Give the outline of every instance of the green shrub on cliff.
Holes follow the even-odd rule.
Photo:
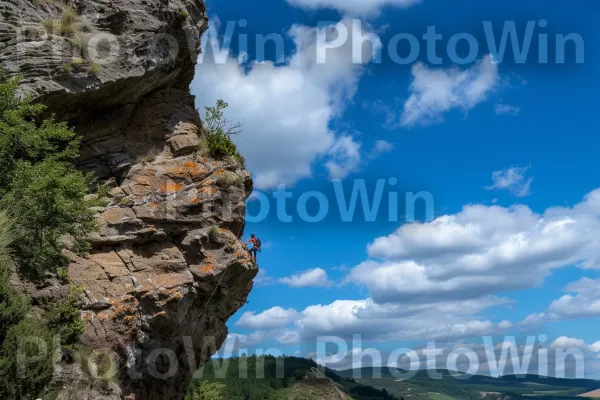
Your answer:
[[[52,334],[41,320],[33,317],[26,317],[17,324],[10,327],[0,349],[0,398],[7,399],[22,400],[36,398],[43,390],[51,379],[53,374],[52,341]]]
[[[18,295],[10,283],[10,268],[12,261],[10,257],[10,246],[14,240],[14,236],[12,232],[13,223],[5,211],[0,210],[0,344],[3,342],[8,330],[11,326],[16,324],[24,318],[30,305],[24,296]]]
[[[224,117],[224,109],[228,107],[228,104],[222,100],[218,100],[214,107],[205,107],[205,118],[204,123],[205,133],[208,144],[208,152],[210,156],[216,159],[222,160],[228,157],[233,157],[243,165],[245,160],[239,153],[235,145],[231,139],[231,136],[239,134],[242,129],[242,123],[233,123]]]
[[[84,323],[80,316],[80,295],[82,292],[79,288],[71,291],[68,297],[53,304],[47,316],[48,321],[48,325],[54,333],[60,335],[62,345],[67,347],[75,344],[84,330]]]
[[[80,138],[65,123],[57,122],[51,118],[39,121],[45,106],[32,103],[28,98],[22,99],[17,96],[18,78],[10,78],[0,69],[0,207],[10,211],[15,224],[14,255],[21,272],[33,278],[39,277],[46,271],[55,271],[66,263],[63,253],[64,244],[62,240],[66,235],[70,236],[75,250],[86,249],[86,235],[94,228],[93,214],[84,198],[92,181],[92,177],[77,170],[72,163],[78,157]]]
[[[27,316],[30,306],[28,299],[16,291],[10,283],[10,272],[11,268],[10,247],[16,237],[12,232],[14,224],[5,211],[0,211],[0,399],[18,399],[35,398],[51,379],[53,370],[50,345],[52,335],[44,321]]]

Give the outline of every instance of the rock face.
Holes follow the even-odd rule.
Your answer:
[[[93,250],[85,256],[70,254],[69,285],[84,288],[82,316],[86,324],[79,348],[81,354],[65,355],[59,360],[50,390],[56,399],[91,399],[131,400],[182,399],[191,375],[220,347],[227,334],[226,320],[245,303],[257,271],[239,238],[244,228],[245,201],[253,189],[250,175],[235,160],[215,161],[202,156],[202,125],[189,90],[199,49],[199,36],[207,24],[204,6],[200,0],[74,0],[63,3],[52,0],[7,0],[0,2],[0,61],[7,72],[23,75],[22,90],[48,106],[48,114],[69,122],[83,137],[80,167],[97,175],[111,191],[105,207],[97,207],[98,231],[91,238]],[[69,290],[54,279],[40,286],[25,285],[37,305],[63,297]]]

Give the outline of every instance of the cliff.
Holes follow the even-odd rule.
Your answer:
[[[92,250],[84,256],[69,253],[68,279],[49,276],[44,283],[19,282],[38,306],[65,297],[74,286],[83,288],[81,313],[86,326],[76,351],[65,351],[57,361],[53,382],[47,393],[54,399],[144,399],[182,399],[192,374],[218,349],[227,335],[226,321],[245,303],[257,271],[239,238],[244,229],[245,201],[253,189],[250,174],[235,160],[218,161],[202,156],[203,127],[189,91],[199,49],[199,37],[207,25],[204,5],[198,0],[72,0],[65,3],[54,0],[7,0],[0,2],[0,63],[9,73],[23,75],[22,91],[48,106],[47,114],[68,122],[82,137],[80,168],[95,173],[109,193],[106,207],[97,207],[98,230],[91,238]]]

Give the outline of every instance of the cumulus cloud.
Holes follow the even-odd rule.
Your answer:
[[[258,330],[270,330],[282,328],[288,325],[298,317],[298,313],[293,309],[284,309],[280,307],[275,307],[258,314],[251,312],[245,312],[235,325],[238,326]]]
[[[326,271],[320,268],[317,268],[306,271],[287,277],[282,278],[279,280],[280,282],[295,288],[316,287],[327,287],[332,286],[333,282],[329,280],[328,276]]]
[[[483,335],[494,335],[513,328],[513,322],[504,320],[496,321],[481,317],[481,313],[489,308],[508,306],[512,301],[495,294],[509,291],[534,287],[540,284],[553,270],[568,266],[599,269],[598,250],[600,246],[600,189],[587,194],[582,201],[572,207],[552,207],[541,215],[522,205],[505,208],[497,206],[467,205],[459,213],[441,216],[431,222],[406,224],[390,235],[375,239],[367,248],[370,259],[351,269],[343,282],[367,288],[368,297],[362,300],[339,300],[329,304],[312,305],[298,312],[297,319],[286,328],[296,333],[297,340],[309,340],[317,336],[330,335],[350,338],[355,334],[361,334],[364,340],[457,340]],[[587,299],[598,298],[593,289],[599,282],[583,280],[567,287]],[[530,316],[524,325],[545,322],[550,314],[557,314],[560,308],[554,304],[547,312]],[[562,313],[581,308],[562,307]]]
[[[272,284],[276,282],[275,281],[272,277],[267,274],[267,270],[263,269],[260,269],[257,275],[254,280],[254,284],[257,286],[267,286]]]
[[[466,301],[450,301],[425,304],[399,305],[379,305],[371,299],[359,300],[337,300],[330,304],[310,306],[301,311],[287,311],[286,315],[295,315],[295,320],[288,319],[289,325],[266,323],[273,310],[268,310],[260,314],[249,314],[242,325],[249,327],[248,321],[257,319],[266,324],[267,328],[260,324],[252,324],[257,329],[270,330],[268,337],[280,341],[284,338],[297,341],[314,341],[317,337],[331,335],[350,339],[356,334],[360,334],[363,340],[451,340],[478,335],[490,335],[506,331],[506,321],[500,324],[487,320],[478,320],[475,314],[489,307],[507,304],[509,300],[492,296],[483,298]],[[285,329],[286,335],[281,334]]]
[[[343,14],[349,14],[355,16],[376,15],[384,6],[391,6],[405,8],[409,7],[420,2],[422,0],[287,0],[290,5],[307,9],[334,9]]]
[[[517,116],[519,115],[521,110],[520,107],[513,106],[505,104],[497,104],[496,103],[495,108],[496,115],[502,116],[506,115],[513,116]]]
[[[588,346],[588,349],[593,352],[598,353],[600,353],[600,341],[598,341]]]
[[[494,63],[492,57],[488,55],[467,70],[456,68],[430,68],[422,63],[415,64],[412,69],[413,81],[410,87],[411,95],[405,103],[400,123],[403,126],[413,126],[419,124],[429,124],[441,122],[445,113],[454,109],[468,111],[486,99],[498,84],[499,80],[498,64]]]
[[[598,289],[600,286],[600,279],[594,279],[584,278],[576,282],[570,284],[564,289],[568,292],[573,294],[567,294],[552,302],[548,308],[548,312],[556,319],[580,318],[589,317],[600,317],[600,292]]]
[[[570,349],[574,348],[579,349],[585,349],[586,347],[585,341],[582,339],[566,337],[567,336],[561,336],[554,341],[550,346],[551,348],[558,349]]]
[[[358,142],[351,136],[341,136],[330,149],[328,154],[332,158],[324,165],[328,171],[330,179],[343,179],[352,173],[358,171],[361,167],[365,165],[367,160],[373,160],[379,157],[383,154],[392,151],[394,147],[392,144],[384,140],[378,140],[374,143],[365,160],[361,153],[362,144]]]
[[[351,136],[343,136],[338,138],[329,151],[331,158],[325,165],[329,173],[329,177],[332,179],[345,179],[350,173],[355,171],[359,168],[361,160],[360,149],[360,144],[355,141]]]
[[[372,258],[352,269],[347,281],[367,287],[373,299],[379,303],[412,302],[427,300],[468,299],[505,291],[530,288],[540,284],[552,270],[571,265],[577,265],[583,268],[598,268],[598,249],[600,245],[600,189],[592,192],[572,208],[560,207],[549,208],[542,214],[535,213],[526,206],[518,205],[507,208],[497,206],[467,205],[460,213],[438,217],[433,222],[406,224],[392,234],[374,240],[368,247],[368,253]]]
[[[339,48],[328,50],[326,63],[317,63],[317,28],[295,25],[289,30],[288,35],[295,44],[295,50],[280,66],[268,61],[241,65],[231,54],[221,59],[213,55],[221,50],[214,42],[216,33],[213,25],[206,37],[211,39],[216,50],[206,44],[202,61],[198,64],[192,91],[196,96],[196,104],[201,110],[205,106],[214,105],[217,99],[224,99],[230,107],[224,112],[229,119],[244,122],[243,134],[234,137],[237,147],[246,158],[249,169],[253,172],[255,187],[263,189],[273,187],[279,184],[292,184],[302,178],[311,176],[313,162],[331,157],[339,164],[337,151],[330,152],[339,143],[337,150],[348,150],[348,142],[342,143],[343,134],[336,132],[330,128],[330,123],[340,115],[354,94],[365,64],[371,62],[372,52],[365,52],[361,63],[352,63],[352,39]],[[351,21],[347,19],[336,25],[321,28],[328,38],[335,34],[334,26],[350,27]],[[346,164],[340,165],[340,170],[352,168],[355,155],[349,154],[350,159],[344,158]]]
[[[545,322],[581,318],[591,318],[600,317],[600,291],[597,290],[600,285],[600,279],[596,279],[582,278],[581,280],[571,283],[565,287],[566,294],[553,301],[544,312],[528,315],[521,323],[521,325],[539,325]]]
[[[507,190],[517,197],[525,197],[531,195],[531,185],[534,178],[526,178],[525,174],[530,167],[510,167],[503,170],[494,171],[492,174],[493,185],[486,187],[487,190]]]
[[[373,159],[377,158],[383,154],[391,151],[394,149],[394,145],[391,143],[384,140],[377,140],[374,145],[369,155],[369,159]]]
[[[369,366],[387,366],[398,379],[410,379],[416,370],[428,369],[431,378],[436,379],[436,370],[444,369],[477,375],[496,376],[528,373],[565,378],[597,378],[600,370],[600,363],[595,354],[581,339],[572,339],[576,347],[555,347],[529,338],[523,341],[507,336],[501,343],[485,339],[472,343],[438,343],[425,347],[414,347],[408,352],[396,353],[388,351],[380,351],[370,348],[345,346],[341,343],[341,349],[334,353],[309,355],[316,361],[330,368],[340,370]],[[376,375],[362,375],[363,378],[380,377]]]

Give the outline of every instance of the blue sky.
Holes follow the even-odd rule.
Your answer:
[[[205,55],[199,63],[192,88],[199,110],[221,98],[228,102],[227,118],[244,123],[244,132],[235,139],[255,179],[256,190],[270,199],[271,210],[265,219],[247,224],[246,235],[254,231],[265,244],[258,261],[261,271],[247,305],[230,320],[230,338],[249,348],[277,348],[288,354],[311,355],[316,336],[329,335],[347,338],[360,333],[368,346],[388,351],[405,345],[416,349],[433,339],[447,347],[459,343],[481,343],[482,336],[492,336],[499,343],[512,334],[524,345],[526,335],[546,334],[551,348],[579,348],[590,362],[587,375],[599,377],[597,319],[600,314],[598,259],[600,252],[600,168],[596,93],[600,92],[600,79],[597,75],[599,45],[592,18],[600,6],[590,1],[583,8],[567,7],[560,1],[461,2],[397,0],[263,0],[259,3],[223,0],[208,3],[211,31],[205,35]],[[398,182],[393,186],[387,185],[380,213],[370,222],[357,213],[351,222],[341,221],[332,180],[342,179],[347,195],[358,182],[365,182],[370,196],[379,178]],[[509,47],[502,60],[489,49],[482,22],[489,21],[499,40],[506,21],[514,21],[521,42],[529,20],[535,30],[526,61],[521,64]],[[296,208],[300,197],[311,190],[323,193],[330,207],[324,220],[314,223],[303,221]],[[415,60],[401,65],[388,54],[397,34],[413,35],[421,44]],[[423,202],[416,208],[417,223],[405,222],[405,192],[430,194],[434,221],[427,220]],[[359,34],[376,36],[383,55],[379,63],[367,45],[353,63],[353,24],[359,23]],[[347,29],[349,39],[326,52],[326,63],[318,63],[319,36],[316,27],[329,26],[329,46]],[[290,194],[287,212],[294,220],[290,223],[278,219],[272,192],[281,184]],[[564,63],[557,64],[556,35],[577,34],[582,43],[567,42]],[[429,56],[423,36],[432,25],[442,37],[435,48],[441,63]],[[479,46],[471,55],[464,39],[458,43],[455,58],[445,49],[455,34],[469,35]],[[284,48],[278,55],[272,42],[264,53],[255,50],[257,35],[280,37]],[[400,221],[389,221],[387,195],[398,192]],[[211,46],[221,46],[229,36],[233,45],[219,62]],[[548,64],[538,62],[544,39],[539,34],[548,35]],[[397,55],[407,58],[410,48],[403,38]],[[258,201],[249,201],[249,213],[254,216],[260,210]],[[307,206],[309,214],[317,212],[314,201]]]

